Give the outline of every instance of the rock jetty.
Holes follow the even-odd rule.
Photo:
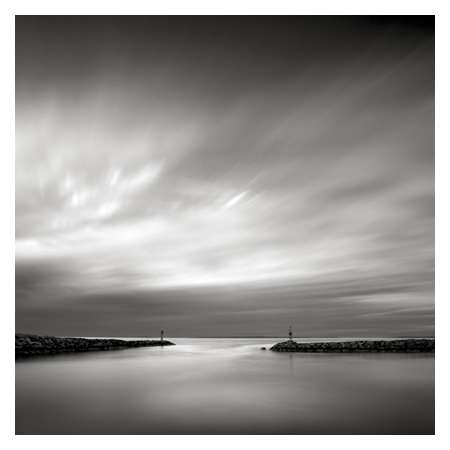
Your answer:
[[[319,342],[299,343],[292,340],[289,340],[275,344],[270,350],[280,352],[331,352],[335,353],[340,352],[387,352],[410,353],[435,352],[435,343],[434,339],[396,339],[394,340],[362,340],[352,341],[330,342]]]
[[[75,338],[63,337],[43,336],[20,334],[15,334],[15,354],[16,358],[74,352],[103,351],[149,346],[163,346],[176,345],[171,342],[166,340],[129,340],[92,338],[94,339],[84,338]]]

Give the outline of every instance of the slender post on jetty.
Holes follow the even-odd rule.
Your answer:
[[[292,328],[293,327],[289,326],[289,331],[288,333],[289,337],[289,341],[292,341],[292,335],[293,337]]]
[[[160,334],[160,338],[161,342],[162,343],[164,339],[164,330],[161,330]]]

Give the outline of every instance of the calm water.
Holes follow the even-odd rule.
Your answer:
[[[37,358],[16,363],[16,434],[272,434],[434,434],[434,356],[415,354],[287,354],[260,350],[261,346],[274,344],[278,339],[172,339],[178,346],[163,348],[145,348]]]

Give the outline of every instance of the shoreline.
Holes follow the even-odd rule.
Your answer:
[[[360,352],[403,353],[434,353],[435,349],[435,340],[428,338],[417,338],[415,339],[370,340],[333,341],[319,342],[300,343],[290,340],[278,343],[272,346],[270,350],[278,352],[310,352],[314,353],[323,352],[334,353],[347,352]]]
[[[24,334],[15,334],[15,358],[17,359],[35,356],[53,355],[55,354],[115,350],[140,347],[161,346],[176,345],[168,340],[126,340],[110,338],[77,338],[32,335]]]
[[[94,338],[43,336],[27,334],[15,334],[15,358],[18,359],[36,356],[54,355],[64,353],[73,353],[97,351],[117,350],[131,348],[176,345],[170,341],[138,338],[133,339],[127,338]],[[324,353],[372,352],[397,353],[435,353],[435,338],[386,338],[382,339],[360,338],[347,339],[341,338],[343,340],[298,342],[289,339],[275,344],[269,349],[276,352],[301,352]]]

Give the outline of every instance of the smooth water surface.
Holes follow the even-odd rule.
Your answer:
[[[434,434],[434,354],[324,354],[278,353],[260,350],[261,346],[271,347],[278,339],[172,339],[178,345],[171,347],[145,348],[41,357],[16,362],[16,434],[379,434]]]

